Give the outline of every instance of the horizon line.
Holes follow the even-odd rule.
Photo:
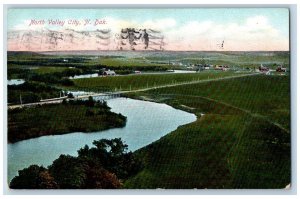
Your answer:
[[[62,50],[44,51],[36,51],[14,50],[7,50],[7,52],[29,52],[38,53],[57,52],[77,52],[86,51],[84,52],[90,51],[109,52],[113,51],[124,52],[290,52],[290,50]]]

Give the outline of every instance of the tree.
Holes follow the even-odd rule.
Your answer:
[[[141,168],[141,162],[135,158],[131,152],[127,152],[127,145],[123,143],[120,138],[110,140],[104,139],[92,142],[96,147],[89,148],[87,145],[78,151],[78,157],[74,157],[69,155],[62,155],[51,164],[47,169],[40,166],[34,165],[19,171],[19,176],[17,176],[11,181],[10,186],[11,188],[20,189],[52,189],[56,188],[67,189],[92,189],[96,188],[101,189],[110,189],[121,188],[122,185],[119,179],[124,180],[138,172]]]
[[[68,98],[74,98],[74,97],[72,93],[68,93],[67,97],[68,95]]]
[[[203,58],[202,57],[199,61],[200,64],[204,66],[206,64],[206,60]]]
[[[86,109],[86,114],[84,115],[89,116],[94,116],[95,114],[93,110],[89,109],[87,111]]]
[[[96,189],[94,188],[101,189],[113,189],[120,188],[121,186],[121,184],[119,180],[116,175],[110,172],[103,168],[101,164],[99,162],[92,160],[87,160],[86,158],[85,162],[87,163],[86,172],[87,177],[85,183],[85,187],[83,188]]]
[[[86,103],[87,106],[90,107],[94,107],[95,103],[95,101],[94,101],[92,96],[90,96],[89,95],[88,100]]]
[[[137,172],[141,169],[141,162],[134,157],[133,153],[127,152],[128,146],[122,142],[121,138],[116,138],[111,140],[105,139],[98,140],[93,142],[96,147],[89,148],[87,145],[83,148],[78,151],[78,156],[80,157],[99,162],[103,167],[105,169],[112,173],[115,173],[119,179],[125,179],[131,176]]]
[[[46,170],[39,173],[39,175],[38,186],[43,189],[55,189],[59,187],[55,180],[54,179],[51,175],[48,170]]]
[[[82,74],[81,70],[76,68],[69,68],[65,70],[62,72],[62,75],[65,77],[71,77],[69,76],[75,77],[73,76]]]
[[[12,179],[11,183],[10,184],[10,188],[15,189],[53,189],[58,188],[58,186],[54,179],[49,173],[46,168],[36,165],[31,165],[29,167],[19,171],[19,175]]]
[[[66,99],[63,99],[62,104],[67,104],[67,103]]]
[[[67,78],[62,78],[64,79],[60,80],[60,83],[65,86],[73,86],[74,84],[74,82]]]
[[[75,157],[68,155],[60,155],[60,157],[54,161],[53,160],[53,164],[49,166],[49,171],[50,173],[55,179],[61,188],[80,188],[84,187],[85,179],[86,181],[86,176],[84,166],[85,168],[84,162],[80,161],[77,157]]]

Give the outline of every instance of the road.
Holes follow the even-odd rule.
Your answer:
[[[86,99],[91,96],[92,97],[110,96],[123,94],[137,92],[142,92],[151,90],[155,89],[173,87],[177,86],[194,84],[201,83],[216,81],[220,81],[221,80],[238,78],[243,77],[257,75],[261,75],[256,73],[250,73],[252,74],[247,74],[231,76],[224,77],[220,78],[199,80],[189,81],[187,82],[175,83],[164,85],[157,86],[153,87],[139,89],[133,90],[120,91],[108,93],[98,93],[86,95],[79,96],[74,98],[75,99]],[[45,100],[39,102],[15,105],[12,105],[8,106],[8,109],[12,109],[26,107],[41,105],[46,104],[53,104],[60,103],[64,100],[62,99],[67,99],[67,97],[62,97],[60,98],[45,99]]]

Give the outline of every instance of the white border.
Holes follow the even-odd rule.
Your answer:
[[[5,188],[6,171],[6,136],[4,130],[0,135],[3,145],[0,150],[0,158],[4,161],[1,161],[0,166],[1,187],[0,188],[2,194],[17,194],[28,195],[24,198],[29,198],[40,197],[36,194],[51,194],[49,197],[53,194],[58,194],[64,197],[69,194],[75,194],[80,196],[71,196],[76,198],[86,194],[90,197],[95,197],[94,194],[101,195],[113,194],[117,197],[124,197],[119,195],[124,194],[137,195],[134,197],[140,197],[136,194],[175,195],[186,195],[209,194],[205,197],[215,197],[212,195],[218,195],[224,198],[240,197],[237,195],[244,195],[244,197],[254,197],[252,196],[246,196],[245,194],[263,195],[265,197],[272,195],[293,194],[285,197],[297,197],[295,194],[300,185],[296,184],[297,175],[296,170],[297,163],[296,161],[297,147],[296,143],[297,137],[297,112],[299,111],[297,105],[297,92],[299,88],[299,82],[296,77],[299,76],[299,70],[297,70],[297,25],[296,21],[299,20],[297,13],[297,1],[293,0],[289,1],[275,0],[271,1],[262,0],[258,1],[256,0],[249,2],[240,2],[236,0],[231,0],[226,2],[227,4],[221,1],[212,0],[196,5],[197,2],[193,0],[187,0],[176,2],[176,4],[170,0],[167,1],[151,0],[152,5],[145,1],[144,3],[139,0],[127,0],[126,3],[122,0],[114,1],[110,0],[108,5],[104,3],[95,6],[96,1],[86,0],[80,4],[72,5],[68,5],[68,3],[75,3],[61,0],[57,0],[38,2],[45,5],[27,5],[21,0],[14,0],[10,1],[6,1],[5,4],[13,4],[18,3],[23,5],[10,5],[10,7],[79,7],[90,7],[94,8],[99,6],[110,7],[179,7],[243,7],[272,7],[276,4],[281,4],[274,7],[290,7],[291,11],[291,18],[290,22],[291,26],[290,34],[291,62],[292,66],[291,71],[291,96],[292,124],[291,128],[292,134],[292,157],[292,189],[288,192],[281,192],[284,190],[158,190],[118,190],[114,191],[104,190],[56,190],[53,192],[52,190],[32,191],[28,190],[24,191],[19,190],[11,192],[11,191]],[[6,113],[6,67],[3,68],[1,75],[0,86],[3,90],[0,95],[1,111],[0,118],[2,127],[1,129],[6,130]],[[6,20],[4,15],[7,8],[3,3],[4,9],[2,6],[0,12],[3,23],[3,30],[1,33],[1,44],[3,51],[3,55],[0,59],[0,63],[6,66]],[[16,195],[3,195],[6,198],[16,197]],[[33,0],[25,2],[35,4]],[[54,3],[57,5],[49,5],[49,3]],[[270,196],[274,198],[281,196]],[[292,4],[296,5],[287,5],[287,3]],[[138,6],[131,4],[139,4]],[[95,4],[93,5],[86,5],[88,4]],[[33,194],[36,196],[29,196]],[[229,196],[233,194],[236,196]],[[259,3],[265,3],[263,5]]]

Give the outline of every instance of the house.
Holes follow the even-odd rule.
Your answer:
[[[199,71],[205,70],[209,70],[210,68],[211,67],[207,64],[196,64],[196,68],[197,66]]]
[[[225,65],[222,67],[223,72],[224,71],[225,71],[229,70],[229,66]]]
[[[215,65],[214,69],[217,70],[223,70],[223,66],[221,65]]]
[[[117,74],[112,70],[106,70],[108,71],[104,71],[103,74],[105,76],[114,76]]]
[[[277,67],[276,71],[279,72],[286,72],[286,68],[282,67],[282,65],[278,67]]]
[[[216,70],[220,70],[225,71],[229,70],[231,68],[227,65],[215,65],[214,69]]]
[[[269,68],[264,66],[261,64],[260,68],[259,66],[259,71],[262,72],[268,72],[269,70]]]

